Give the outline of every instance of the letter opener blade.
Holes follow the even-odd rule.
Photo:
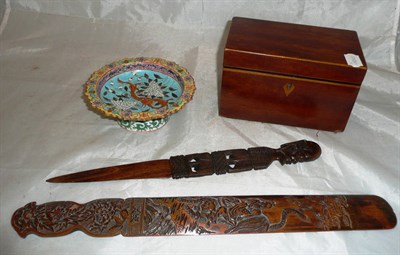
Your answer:
[[[246,149],[236,149],[220,151],[216,151],[211,153],[201,153],[186,155],[173,156],[168,159],[164,159],[107,167],[64,175],[48,179],[47,182],[59,183],[74,182],[83,182],[106,181],[132,179],[159,178],[184,178],[197,177],[215,174],[233,173],[252,170],[266,169],[274,160],[280,161],[281,165],[312,161],[318,158],[321,153],[321,148],[317,143],[304,140],[288,143],[282,145],[277,149],[265,147],[258,147]]]

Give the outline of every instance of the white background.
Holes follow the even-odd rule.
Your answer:
[[[399,219],[400,198],[400,75],[396,65],[396,38],[399,20],[399,1],[246,1],[242,0],[230,1],[166,1],[24,0],[4,1],[0,2],[1,27],[0,50],[0,254],[313,254],[400,254],[400,229],[380,231],[364,231],[182,237],[94,238],[78,232],[60,238],[42,238],[32,235],[24,239],[20,238],[10,225],[11,214],[18,208],[33,200],[39,203],[61,200],[70,200],[83,203],[100,198],[154,197],[163,196],[311,194],[374,194],[385,198],[391,205]],[[235,16],[357,30],[369,68],[346,129],[343,133],[338,133],[223,118],[218,115],[218,88],[222,64],[222,52],[227,23]],[[102,117],[89,108],[83,99],[83,85],[93,71],[110,62],[126,57],[159,57],[174,61],[188,69],[195,78],[197,89],[194,100],[173,116],[168,124],[159,131],[145,134],[130,133],[120,128],[115,121]],[[191,179],[169,180],[134,180],[114,182],[75,184],[49,184],[44,181],[53,176],[99,167],[169,157],[173,155],[258,146],[279,147],[282,143],[305,139],[319,143],[323,152],[320,159],[310,163],[286,166],[275,163],[266,170]]]

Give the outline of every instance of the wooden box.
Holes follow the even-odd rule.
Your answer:
[[[344,130],[356,99],[367,69],[367,67],[356,31],[353,31],[259,20],[235,17],[232,21],[224,52],[223,71],[219,102],[219,115],[226,117],[265,122],[339,132]]]

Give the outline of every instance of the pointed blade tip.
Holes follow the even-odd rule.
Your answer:
[[[57,176],[57,177],[50,178],[46,180],[46,182],[53,183],[64,183],[69,181],[66,181],[61,178],[59,177],[61,176]]]
[[[57,183],[57,178],[55,177],[53,178],[47,179],[46,182],[53,183]]]

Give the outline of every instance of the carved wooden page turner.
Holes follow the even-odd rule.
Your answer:
[[[368,195],[338,195],[316,196],[308,196],[231,196],[148,198],[106,199],[95,200],[85,204],[79,204],[71,201],[53,202],[38,205],[34,202],[30,203],[19,209],[13,214],[11,222],[13,227],[21,237],[25,237],[29,234],[34,234],[45,237],[52,237],[66,235],[78,229],[93,237],[105,237],[118,235],[129,236],[193,235],[210,234],[229,234],[252,233],[324,231],[391,229],[397,224],[396,216],[388,203],[380,197]]]
[[[266,147],[260,147],[245,149],[238,149],[186,155],[174,156],[169,159],[157,160],[102,168],[75,173],[69,174],[48,179],[47,182],[63,183],[66,182],[81,182],[104,181],[130,179],[159,178],[172,178],[176,179],[181,178],[197,177],[215,174],[233,173],[255,169],[255,170],[267,168],[274,160],[278,160],[282,165],[287,164],[293,164],[299,162],[313,161],[319,157],[321,153],[321,149],[319,145],[313,142],[304,140],[298,141],[281,145],[279,149],[274,149]]]

